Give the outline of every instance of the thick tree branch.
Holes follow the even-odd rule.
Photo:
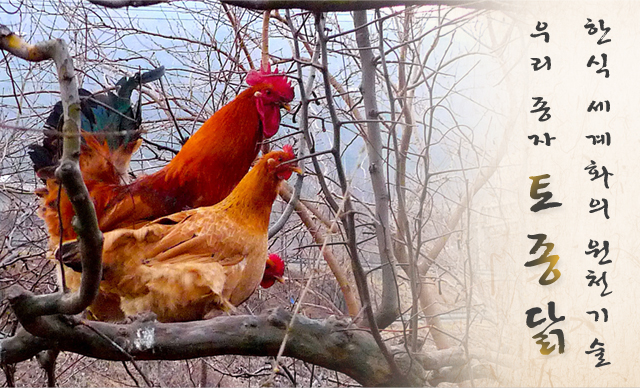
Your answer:
[[[0,342],[2,350],[2,364],[21,362],[54,345],[60,350],[73,352],[94,358],[117,361],[129,361],[131,356],[138,360],[175,360],[229,354],[257,356],[276,356],[285,333],[289,336],[284,355],[344,373],[365,386],[396,385],[388,365],[370,333],[354,326],[349,322],[331,317],[324,320],[313,320],[297,315],[290,328],[291,314],[283,309],[276,309],[268,314],[259,316],[224,316],[205,321],[166,324],[155,321],[138,321],[128,325],[120,325],[77,320],[62,316],[47,317],[55,331],[55,337],[49,340],[35,338],[25,331],[21,331],[15,336]],[[407,381],[416,386],[423,383],[423,369],[417,363],[413,363],[411,371],[406,371]]]
[[[333,155],[339,182],[343,197],[343,207],[339,207],[336,211],[340,217],[347,236],[347,245],[351,261],[354,276],[366,320],[365,324],[370,328],[374,338],[397,380],[398,385],[404,385],[405,378],[401,373],[393,357],[382,338],[378,328],[373,309],[365,272],[359,258],[355,225],[355,214],[351,203],[350,184],[347,180],[341,157],[341,130],[342,124],[338,118],[330,84],[328,70],[328,51],[327,46],[328,38],[325,32],[325,15],[321,13],[315,13],[315,25],[318,36],[322,58],[321,72],[322,71],[325,96],[333,128],[333,145],[331,151]]]
[[[117,8],[134,7],[142,7],[165,3],[169,3],[169,0],[88,0],[90,3],[108,8],[117,9]]]
[[[82,177],[79,166],[79,159],[81,143],[80,134],[80,104],[73,63],[65,42],[60,39],[46,41],[32,45],[27,43],[3,25],[0,25],[0,49],[5,50],[22,59],[35,62],[52,59],[56,64],[64,115],[63,136],[63,154],[56,172],[56,176],[62,184],[72,204],[77,217],[74,224],[78,235],[82,257],[82,266],[88,270],[83,271],[81,287],[77,293],[67,294],[62,293],[34,296],[17,285],[10,287],[6,294],[11,298],[23,298],[27,300],[21,306],[27,309],[22,312],[25,318],[31,320],[43,315],[58,314],[77,314],[83,311],[93,300],[97,294],[102,273],[101,255],[102,249],[102,235],[99,229],[94,207]]]
[[[4,366],[13,364],[27,360],[33,357],[40,352],[55,347],[56,345],[54,340],[49,340],[39,337],[34,336],[24,329],[20,327],[14,336],[4,339],[0,343],[0,365]]]
[[[382,155],[382,141],[380,127],[378,120],[378,110],[375,83],[375,69],[374,58],[369,35],[366,11],[355,11],[353,17],[356,30],[356,39],[360,52],[362,75],[362,92],[367,121],[366,125],[367,131],[367,147],[369,162],[369,169],[375,202],[375,227],[382,270],[382,293],[381,304],[376,314],[376,322],[380,328],[388,327],[398,316],[399,308],[395,269],[393,262],[391,239],[391,232],[389,226],[389,198],[386,188],[386,178],[384,172],[384,161]]]
[[[328,0],[324,1],[314,0],[221,0],[221,3],[240,7],[248,9],[265,11],[279,9],[302,9],[317,12],[343,12],[374,9],[379,8],[402,6],[410,6],[414,5],[419,6],[453,6],[469,8],[493,10],[503,8],[504,4],[498,1],[478,0],[480,1],[466,0],[375,0],[371,1],[353,0]],[[117,9],[117,8],[150,6],[170,2],[170,0],[88,0],[90,3],[108,8]]]

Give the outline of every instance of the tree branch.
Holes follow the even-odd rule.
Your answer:
[[[80,103],[72,59],[68,51],[66,43],[60,39],[50,40],[32,45],[27,43],[3,25],[0,25],[0,48],[28,61],[36,62],[52,59],[56,64],[64,115],[63,136],[63,154],[56,172],[56,176],[64,188],[72,204],[77,217],[74,223],[80,244],[82,265],[88,270],[83,271],[81,287],[77,293],[69,294],[60,293],[35,296],[16,285],[9,288],[7,294],[9,298],[25,299],[21,306],[27,309],[21,313],[26,319],[33,320],[41,315],[60,314],[78,314],[91,304],[97,294],[102,273],[101,253],[102,249],[102,235],[99,229],[94,207],[82,177],[79,166],[79,159],[81,143],[80,132]]]
[[[312,87],[315,77],[315,72],[312,70],[307,82],[308,86],[305,87],[302,75],[302,65],[297,61],[297,70],[299,80],[298,85],[300,93],[301,107],[300,140],[304,140],[308,132],[308,106],[309,102],[307,97],[306,90]],[[297,174],[293,195],[289,197],[287,205],[283,213],[273,226],[269,228],[268,236],[271,238],[284,226],[294,210],[294,202],[298,201],[302,188],[304,175]],[[304,141],[300,141],[298,153],[300,159],[299,166],[304,172],[304,156],[306,152],[304,145]],[[289,24],[293,37],[296,58],[299,58],[299,47],[297,38],[292,24]],[[268,20],[268,12],[265,16],[265,20]],[[269,38],[263,36],[263,39]],[[268,29],[268,23],[266,27]],[[289,22],[291,23],[290,17]]]
[[[240,7],[248,9],[265,11],[269,10],[284,9],[301,9],[316,12],[343,12],[374,9],[379,8],[402,6],[438,6],[443,5],[479,9],[495,10],[504,8],[504,4],[498,1],[482,0],[478,1],[468,0],[375,0],[371,1],[353,0],[330,0],[326,1],[312,0],[221,0],[221,3]],[[112,9],[131,7],[142,7],[165,3],[169,3],[171,0],[88,0],[90,3]]]
[[[382,155],[382,142],[379,122],[377,121],[378,111],[375,83],[375,67],[367,23],[366,11],[355,11],[353,17],[356,34],[356,39],[360,52],[362,75],[362,91],[367,120],[366,126],[367,130],[367,147],[369,162],[369,170],[375,202],[375,227],[379,254],[382,267],[382,293],[381,304],[376,314],[376,322],[380,328],[384,328],[391,324],[398,316],[399,308],[395,269],[392,258],[391,233],[389,226],[389,198],[386,188],[386,179],[383,168],[384,162]]]
[[[90,3],[108,8],[117,9],[117,8],[134,7],[143,7],[148,6],[165,3],[169,3],[169,0],[88,0]]]
[[[292,194],[288,187],[283,185],[280,190],[280,194],[283,199],[291,204],[292,201],[297,214],[307,228],[315,242],[321,246],[323,257],[334,275],[343,294],[348,311],[352,319],[356,318],[360,312],[361,306],[353,291],[352,286],[344,270],[329,247],[325,245],[326,237],[320,226],[315,223],[310,215],[307,207],[300,200],[291,201]]]
[[[286,332],[289,338],[283,355],[295,358],[344,373],[365,386],[398,385],[370,332],[354,327],[349,321],[336,319],[332,317],[322,320],[312,320],[303,316],[296,316],[290,328],[291,314],[283,309],[279,308],[265,315],[257,316],[224,316],[205,321],[166,324],[155,321],[137,321],[128,325],[120,325],[89,321],[80,321],[59,315],[47,317],[55,331],[55,336],[50,340],[35,338],[22,329],[16,336],[0,341],[0,346],[3,350],[1,362],[7,364],[21,362],[54,345],[60,350],[73,352],[94,358],[116,361],[129,361],[131,356],[138,360],[176,360],[229,354],[259,356],[276,356]],[[424,371],[417,363],[413,363],[411,371],[406,371],[407,381],[416,386],[423,384]]]
[[[499,164],[506,152],[511,136],[513,125],[515,118],[512,118],[507,125],[496,155],[492,163],[488,166],[480,169],[474,183],[462,199],[456,209],[450,216],[446,224],[446,230],[450,231],[455,229],[467,207],[467,203],[478,192],[497,170]],[[436,262],[440,253],[448,240],[451,234],[446,234],[441,237],[437,241],[427,254],[428,260],[420,260],[418,263],[418,271],[423,275],[428,272],[432,264]]]
[[[351,203],[350,184],[347,180],[340,153],[342,124],[338,118],[332,94],[328,71],[328,53],[327,46],[328,38],[325,31],[325,16],[321,13],[315,13],[315,20],[316,31],[319,39],[322,58],[322,72],[325,95],[333,129],[333,144],[331,152],[334,157],[338,179],[342,191],[344,212],[340,206],[337,211],[347,234],[347,244],[355,280],[366,319],[366,324],[370,329],[374,338],[397,380],[396,385],[407,385],[406,377],[400,371],[393,357],[380,334],[374,313],[365,272],[359,258],[355,225],[355,214]]]
[[[485,9],[500,9],[505,5],[495,1],[433,0],[375,0],[371,1],[353,0],[332,0],[328,1],[308,0],[221,0],[222,3],[255,10],[292,9],[302,9],[315,12],[336,12],[359,11],[379,8],[418,5],[416,6],[438,5]],[[107,0],[91,0],[91,2],[103,1]]]

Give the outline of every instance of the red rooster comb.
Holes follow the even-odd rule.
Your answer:
[[[271,70],[270,64],[267,64],[265,69],[262,65],[259,71],[255,70],[249,70],[246,81],[249,86],[254,86],[263,83],[270,83],[278,93],[284,97],[289,97],[292,101],[294,97],[294,92],[290,82],[286,75],[284,73],[280,73],[277,68],[273,73]]]
[[[293,160],[295,157],[295,155],[293,151],[293,147],[289,144],[287,144],[283,146],[283,151],[289,154]]]
[[[269,288],[277,281],[281,283],[285,281],[283,277],[285,269],[285,263],[278,254],[270,254],[268,257],[264,274],[263,278],[260,284],[264,288]]]

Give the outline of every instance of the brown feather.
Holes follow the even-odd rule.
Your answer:
[[[268,223],[272,205],[276,197],[282,169],[295,169],[293,164],[278,165],[294,157],[282,151],[266,154],[243,179],[228,197],[217,205],[189,210],[158,219],[137,229],[120,229],[104,234],[102,292],[117,295],[121,300],[121,307],[128,316],[152,310],[161,321],[179,321],[201,319],[214,309],[226,311],[246,300],[256,289],[263,277],[267,255],[267,241]],[[73,256],[74,243],[64,244],[61,254],[65,263]]]
[[[276,81],[282,77],[267,77],[260,83],[251,86],[209,118],[184,145],[180,151],[168,165],[153,174],[140,177],[130,184],[124,184],[125,172],[132,153],[137,149],[139,143],[131,143],[111,153],[104,142],[89,140],[80,157],[81,168],[85,182],[92,198],[101,230],[105,232],[120,228],[137,228],[152,220],[187,209],[213,205],[224,199],[233,189],[247,172],[258,153],[259,145],[264,138],[260,116],[257,110],[255,93],[275,87],[268,80]],[[75,233],[71,225],[74,211],[63,189],[58,200],[58,183],[51,177],[46,182],[46,189],[40,191],[41,203],[39,214],[45,221],[50,237],[50,248],[55,250],[60,240],[67,241],[75,238]],[[111,314],[112,308],[102,312],[102,306],[119,304],[118,297],[101,294],[102,305],[94,304],[92,311],[99,320],[118,320],[123,314]],[[64,269],[68,287],[75,291],[80,286],[80,275],[69,269]],[[288,103],[293,97],[293,90],[290,85],[279,83],[279,89],[283,89]],[[272,108],[280,109],[281,103],[277,102]],[[171,218],[165,218],[165,222],[173,222]],[[62,232],[59,222],[61,218]]]

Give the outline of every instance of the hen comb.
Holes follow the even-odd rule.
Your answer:
[[[289,144],[287,144],[283,146],[283,151],[289,154],[293,160],[295,157],[295,155],[293,151],[293,147]]]
[[[272,264],[274,268],[278,272],[283,273],[284,271],[284,266],[285,266],[284,262],[278,254],[269,254],[268,259]]]
[[[263,83],[268,83],[272,84],[274,89],[284,96],[291,95],[291,99],[293,99],[293,89],[289,80],[283,71],[281,74],[277,68],[273,73],[270,64],[266,64],[266,68],[262,65],[259,71],[255,70],[250,70],[247,76],[246,81],[249,86],[254,86]]]

